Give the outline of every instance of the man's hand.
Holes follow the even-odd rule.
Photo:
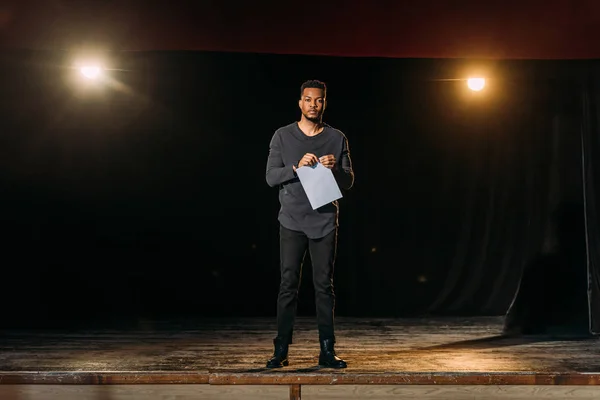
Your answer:
[[[331,169],[335,166],[336,162],[336,160],[335,156],[330,154],[331,155],[326,155],[321,157],[319,160],[325,167]]]
[[[310,153],[306,153],[301,159],[298,164],[298,168],[305,166],[311,166],[316,165],[319,161],[319,160],[314,154]]]

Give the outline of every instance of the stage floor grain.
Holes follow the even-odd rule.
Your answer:
[[[270,319],[209,320],[168,322],[139,322],[136,327],[69,331],[21,330],[4,331],[0,337],[0,384],[63,383],[102,384],[152,383],[273,384],[411,384],[600,384],[600,349],[596,337],[539,336],[525,337],[502,337],[502,317],[410,319],[362,319],[337,317],[337,353],[349,363],[346,370],[320,369],[317,365],[319,346],[315,320],[311,318],[298,318],[295,341],[290,350],[290,367],[269,371],[264,366],[272,351],[272,341],[275,331],[275,321]]]

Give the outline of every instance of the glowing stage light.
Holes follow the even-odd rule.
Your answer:
[[[471,78],[467,79],[467,85],[471,90],[475,91],[479,91],[483,89],[485,85],[485,79],[483,78]]]
[[[101,74],[102,70],[99,66],[84,66],[80,68],[80,71],[83,76],[88,79],[93,80],[97,79]]]

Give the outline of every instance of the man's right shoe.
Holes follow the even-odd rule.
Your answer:
[[[273,342],[274,342],[274,353],[271,359],[267,362],[266,367],[269,368],[280,368],[288,365],[289,363],[287,358],[288,354],[289,345],[287,341],[285,341],[280,338],[275,338]]]

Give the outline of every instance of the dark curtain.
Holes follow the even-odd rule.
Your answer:
[[[598,255],[598,226],[597,204],[599,141],[598,120],[599,111],[597,102],[598,86],[597,65],[589,62],[578,74],[555,85],[557,89],[554,94],[555,118],[554,134],[561,139],[557,150],[568,157],[555,163],[559,172],[555,177],[573,188],[567,192],[562,188],[554,193],[571,193],[570,197],[560,199],[550,217],[546,239],[549,246],[545,246],[526,263],[515,298],[508,311],[504,329],[508,333],[598,333],[599,316]]]
[[[374,198],[369,199],[368,228],[381,247],[365,263],[365,275],[370,283],[374,304],[386,304],[389,294],[397,290],[406,295],[392,297],[395,309],[407,315],[411,312],[454,315],[503,314],[512,302],[524,272],[540,255],[555,251],[559,239],[556,218],[563,210],[582,207],[580,120],[577,115],[578,87],[567,67],[540,63],[507,63],[496,68],[497,78],[489,81],[488,93],[477,95],[461,91],[462,86],[421,78],[410,82],[394,77],[393,62],[379,70],[390,89],[384,92],[372,129],[381,134],[380,139],[367,144],[369,154],[378,154],[380,166],[366,170],[368,181],[363,183]],[[386,182],[377,177],[377,171],[385,171]],[[452,68],[439,62],[437,71]],[[415,309],[414,305],[426,302],[427,308]],[[561,279],[556,270],[555,279]]]
[[[2,219],[5,287],[0,298],[13,306],[2,323],[47,324],[63,321],[123,317],[274,316],[278,283],[277,192],[265,184],[264,172],[269,140],[275,129],[296,120],[299,86],[305,79],[325,79],[329,88],[326,121],[347,135],[356,171],[356,185],[340,202],[340,242],[336,271],[337,315],[367,317],[428,315],[502,315],[529,297],[539,300],[540,280],[533,279],[532,290],[524,289],[525,271],[539,271],[540,260],[562,252],[560,232],[581,230],[559,224],[571,215],[583,216],[583,202],[581,122],[585,120],[586,209],[591,282],[596,286],[597,217],[592,199],[597,166],[597,123],[582,117],[580,76],[579,62],[494,62],[487,88],[481,93],[468,92],[463,81],[446,80],[463,76],[466,60],[416,60],[168,52],[121,54],[113,62],[124,67],[112,75],[119,85],[90,92],[50,67],[64,61],[61,54],[4,54],[2,65],[2,84],[0,184],[3,195]],[[309,259],[300,291],[300,315],[315,315]],[[553,273],[555,283],[585,271],[584,260],[571,271]],[[594,97],[588,92],[586,115],[596,115]]]
[[[600,333],[600,218],[598,211],[598,204],[600,185],[600,104],[599,100],[600,90],[600,71],[596,65],[584,83],[582,89],[582,119],[581,123],[583,158],[583,166],[585,218],[585,236],[587,255],[587,290],[590,316],[589,321],[590,331],[596,334]]]

